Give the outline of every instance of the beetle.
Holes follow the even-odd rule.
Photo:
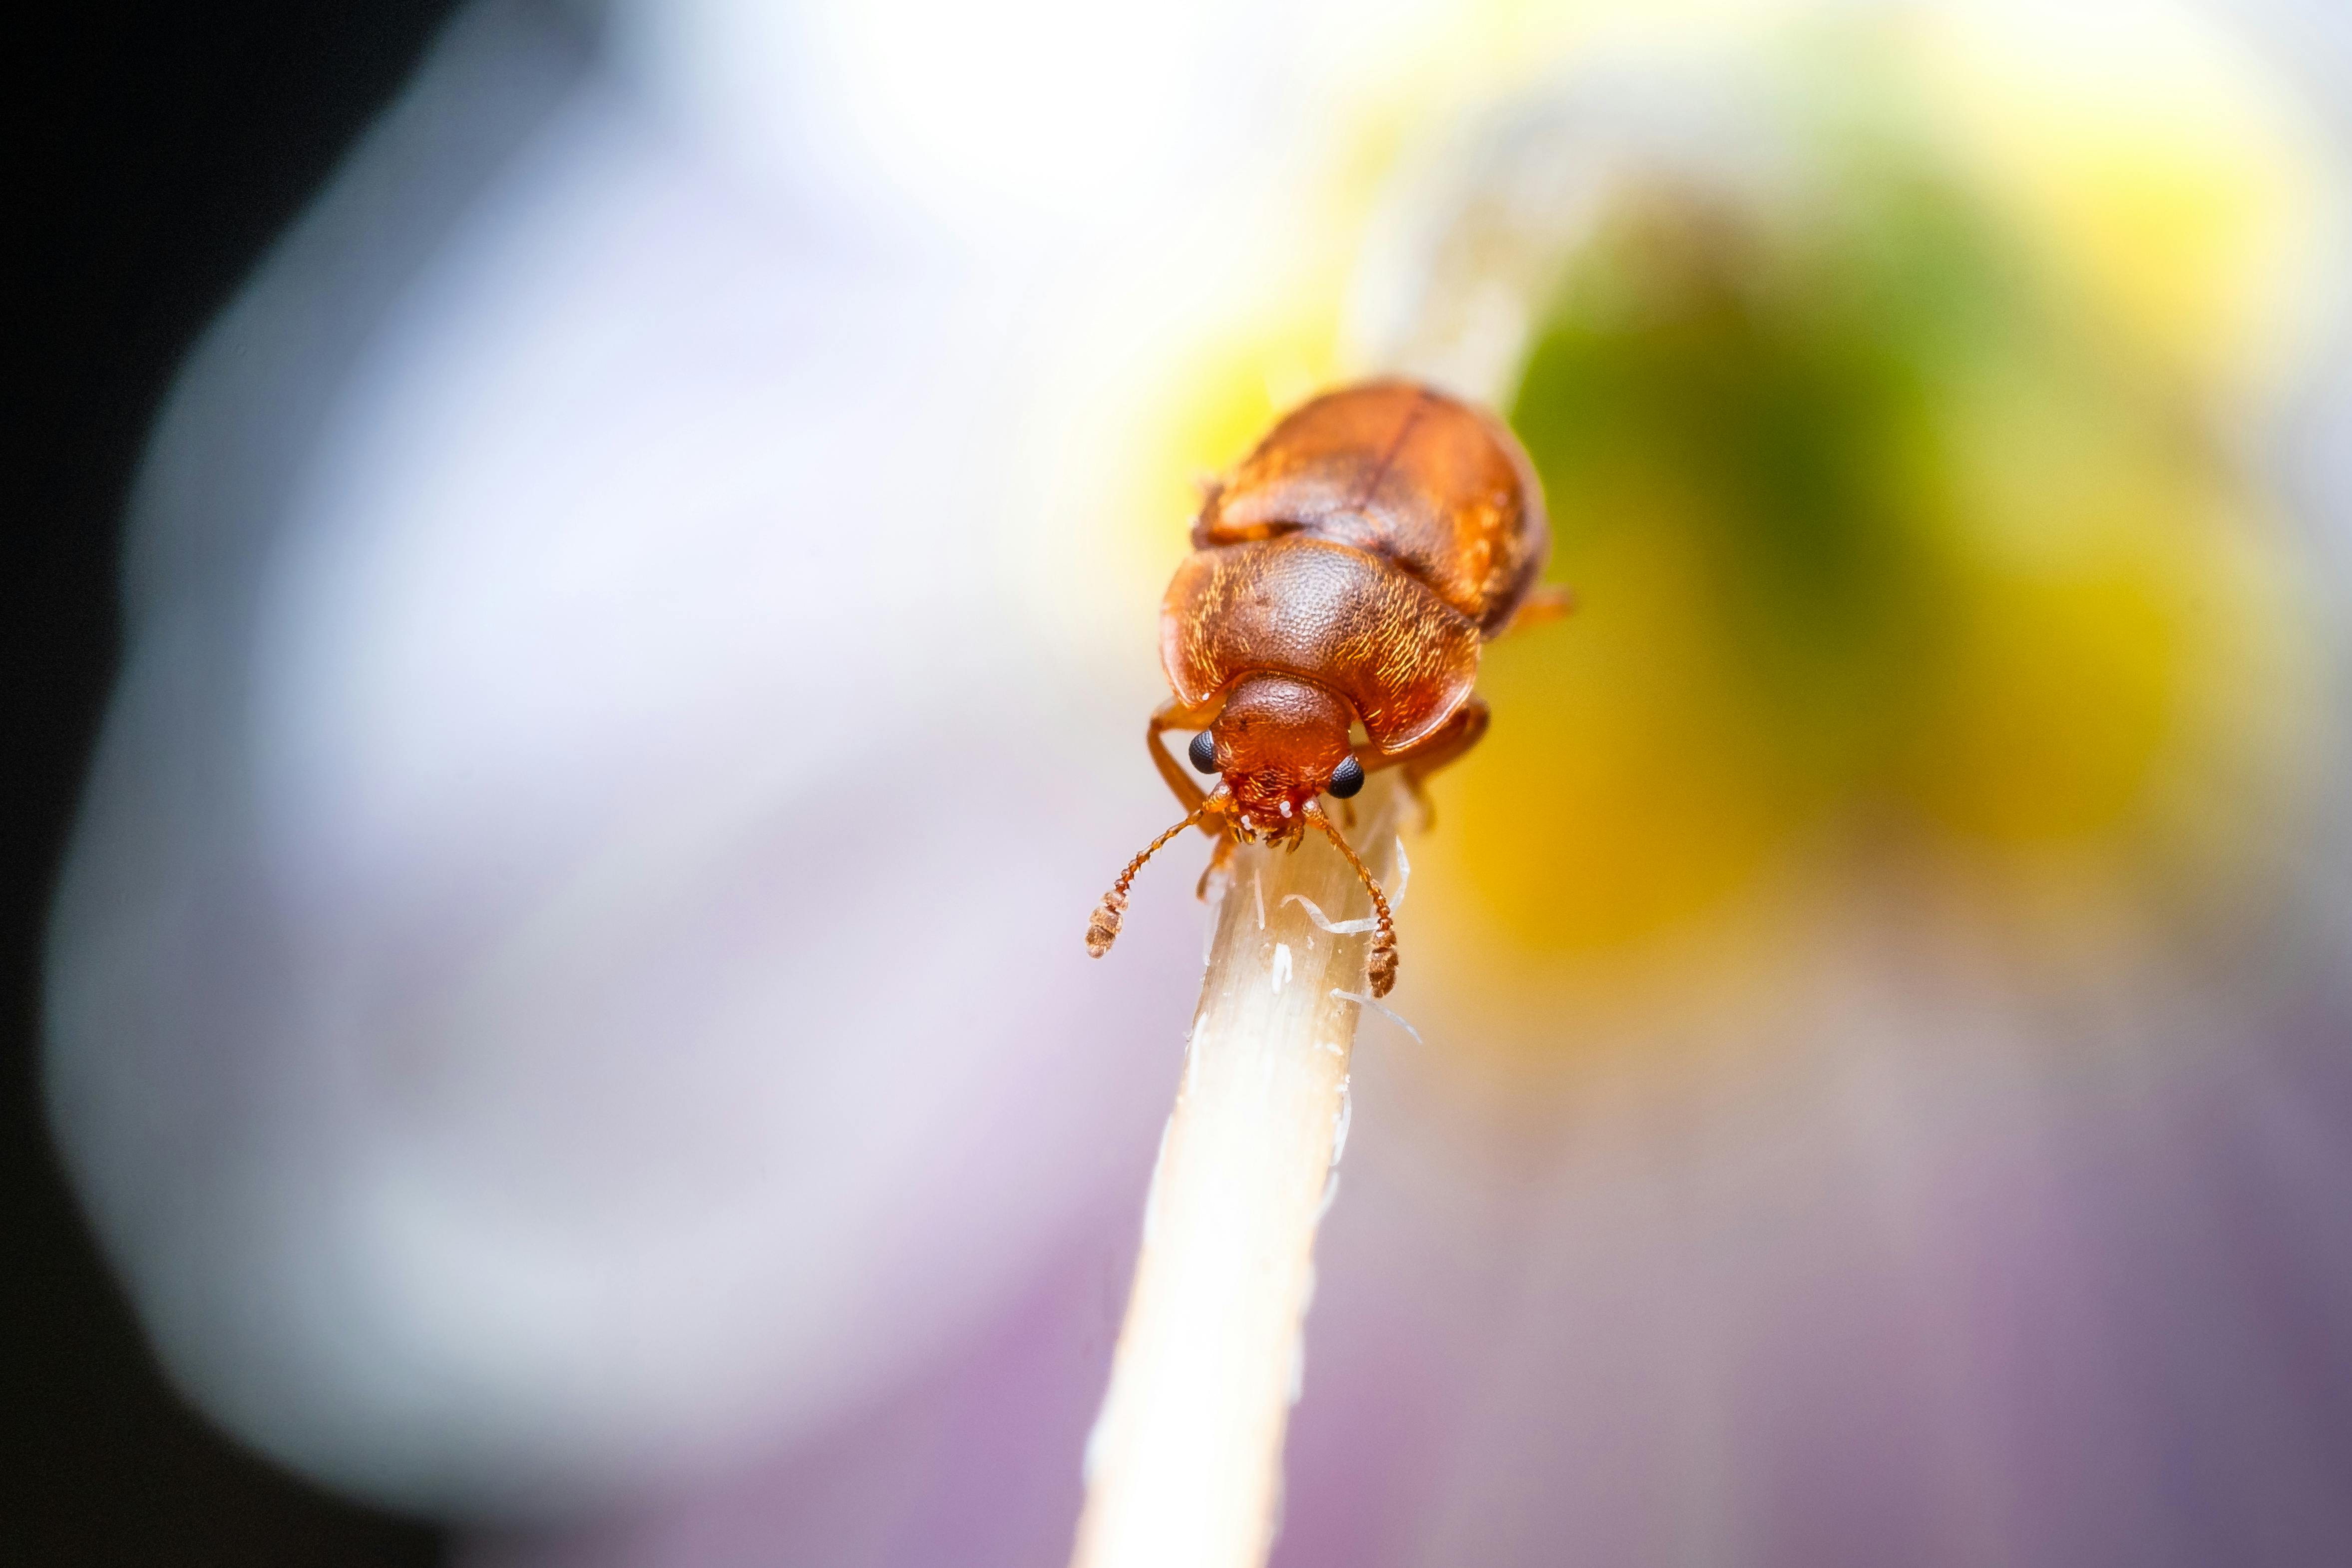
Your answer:
[[[1206,485],[1187,556],[1166,590],[1160,617],[1160,658],[1174,697],[1150,715],[1146,738],[1154,763],[1188,814],[1130,860],[1093,915],[1086,942],[1094,957],[1106,954],[1119,931],[1131,879],[1158,849],[1192,826],[1219,838],[1219,858],[1244,838],[1297,846],[1310,825],[1330,838],[1370,893],[1377,923],[1368,974],[1375,997],[1391,990],[1397,964],[1392,920],[1383,891],[1316,799],[1355,795],[1370,772],[1399,766],[1417,797],[1428,775],[1467,752],[1488,728],[1488,707],[1472,692],[1484,644],[1512,627],[1551,618],[1570,607],[1566,591],[1536,587],[1550,545],[1541,485],[1517,440],[1493,415],[1416,383],[1389,378],[1318,395],[1284,417],[1226,478]],[[1170,754],[1160,738],[1169,730],[1197,731],[1186,752],[1193,770],[1220,778],[1208,793]]]

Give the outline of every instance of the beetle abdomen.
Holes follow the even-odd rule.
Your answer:
[[[1543,567],[1549,537],[1538,483],[1514,437],[1495,420],[1472,407],[1413,384],[1388,380],[1349,388],[1313,399],[1280,422],[1206,503],[1192,533],[1196,549],[1301,534],[1345,544],[1395,563],[1490,637],[1506,626]]]

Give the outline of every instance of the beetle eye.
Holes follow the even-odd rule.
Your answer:
[[[1351,755],[1343,760],[1335,770],[1328,786],[1328,794],[1339,798],[1349,798],[1360,792],[1365,781],[1365,773],[1360,763]]]
[[[1195,735],[1188,747],[1188,756],[1194,769],[1203,774],[1217,772],[1213,740],[1210,731],[1202,731]]]

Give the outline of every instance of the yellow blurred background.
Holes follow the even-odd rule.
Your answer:
[[[1441,828],[1420,842],[1422,975],[1465,1049],[1532,1063],[1577,1056],[1636,1022],[1753,1005],[1820,909],[1857,879],[1934,876],[2021,952],[2127,968],[2157,921],[2220,936],[2275,873],[2304,800],[2319,695],[2308,602],[2263,462],[2262,423],[2318,341],[2334,213],[2322,143],[2249,59],[2189,14],[2155,9],[2095,17],[1987,6],[1821,16],[1785,6],[1648,15],[1507,7],[1460,26],[1458,52],[1366,112],[1318,221],[1328,254],[1299,267],[1298,303],[1213,342],[1179,382],[1148,501],[1152,556],[1176,550],[1192,477],[1229,464],[1284,405],[1376,360],[1331,301],[1382,232],[1374,216],[1399,149],[1545,58],[1566,74],[1517,88],[1527,101],[1576,94],[1580,59],[1622,75],[1727,60],[1780,165],[1764,174],[1675,157],[1623,160],[1555,255],[1469,258],[1524,293],[1529,330],[1494,390],[1543,475],[1556,541],[1549,577],[1578,591],[1574,619],[1491,647],[1481,684],[1497,714],[1489,740],[1435,785]]]

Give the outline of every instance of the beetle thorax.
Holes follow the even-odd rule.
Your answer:
[[[1335,770],[1349,755],[1353,711],[1347,700],[1311,682],[1282,675],[1255,674],[1237,681],[1211,731],[1218,769],[1244,823],[1259,833],[1289,837],[1303,821],[1303,809],[1328,786]]]

